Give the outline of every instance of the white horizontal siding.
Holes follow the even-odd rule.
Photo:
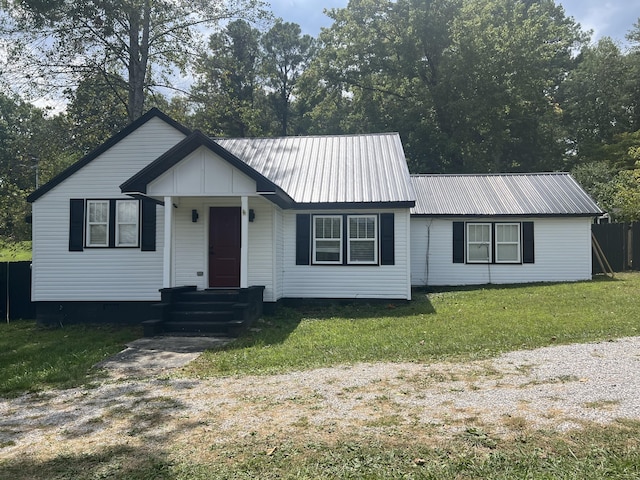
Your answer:
[[[409,268],[409,209],[385,210],[385,212],[394,212],[395,226],[395,265],[373,266],[335,265],[315,265],[301,266],[295,264],[296,232],[296,213],[327,213],[318,211],[310,212],[299,212],[285,211],[284,216],[284,275],[283,296],[290,298],[372,298],[411,299]],[[379,211],[357,211],[356,213],[382,213]],[[330,213],[354,213],[353,211],[337,212]]]
[[[275,301],[274,278],[274,217],[275,206],[270,202],[260,197],[253,197],[249,199],[249,208],[254,210],[255,216],[255,220],[249,223],[248,279],[248,286],[264,286],[263,300],[268,302]]]
[[[200,289],[208,288],[208,238],[209,208],[214,207],[241,207],[240,197],[209,197],[205,198],[178,198],[174,221],[174,241],[173,256],[174,286],[195,285]],[[251,197],[249,201],[249,208],[255,211],[255,222],[249,222],[248,279],[248,286],[260,285],[265,287],[264,301],[274,301],[273,284],[273,217],[273,204],[260,197]],[[191,212],[194,208],[199,212],[198,222],[192,222]]]
[[[283,297],[284,275],[284,220],[282,210],[276,207],[274,210],[274,288],[273,301],[277,300]]]
[[[185,135],[155,117],[38,199],[33,203],[33,262],[32,297],[33,301],[150,301],[159,299],[158,289],[162,287],[163,207],[157,207],[156,252],[141,252],[139,248],[133,249],[118,248],[86,249],[81,252],[69,252],[69,198],[130,198],[121,194],[119,185],[181,140]]]
[[[582,217],[553,217],[500,219],[500,221],[534,221],[535,263],[518,265],[474,264],[453,263],[453,219],[444,219],[413,217],[411,221],[411,279],[413,285],[443,285],[498,284],[586,280],[591,278],[591,219]],[[495,219],[474,219],[474,221],[495,221]],[[454,220],[461,221],[465,219],[458,218]]]

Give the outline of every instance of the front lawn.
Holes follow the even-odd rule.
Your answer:
[[[185,371],[196,377],[244,374],[265,374],[358,362],[428,362],[436,360],[490,357],[506,351],[555,344],[593,341],[640,334],[640,273],[623,273],[611,279],[602,276],[590,282],[533,285],[499,286],[442,289],[432,292],[415,292],[413,301],[407,304],[390,302],[385,304],[340,306],[332,305],[282,309],[276,315],[264,318],[253,331],[221,350],[206,352]]]
[[[141,336],[141,329],[133,327],[91,326],[72,325],[61,328],[47,328],[37,325],[35,321],[18,320],[7,323],[0,323],[0,396],[12,395],[27,391],[36,391],[48,388],[62,388],[80,385],[88,379],[87,375],[93,365],[111,355],[121,350],[127,342]]]

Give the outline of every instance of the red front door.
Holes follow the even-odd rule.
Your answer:
[[[209,287],[240,287],[241,229],[241,209],[237,207],[211,207],[209,218]]]

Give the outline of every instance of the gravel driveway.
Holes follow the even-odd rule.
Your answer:
[[[187,445],[196,438],[211,444],[259,435],[285,438],[297,435],[323,436],[419,430],[430,436],[451,435],[471,426],[499,432],[526,427],[566,430],[592,423],[605,424],[619,418],[640,420],[640,336],[607,342],[558,346],[509,353],[491,360],[462,363],[417,364],[413,363],[360,364],[263,377],[238,377],[201,380],[179,378],[179,367],[171,374],[156,371],[146,375],[126,376],[112,364],[109,375],[90,388],[78,388],[26,395],[13,399],[0,399],[0,460],[23,455],[51,458],[61,454],[80,453],[117,445],[143,443],[148,446],[154,442]]]

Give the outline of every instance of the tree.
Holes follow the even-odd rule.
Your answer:
[[[102,77],[105,82],[113,81],[115,72],[126,78],[127,96],[121,99],[126,105],[129,120],[133,121],[143,114],[146,93],[155,87],[171,85],[171,76],[178,70],[184,73],[199,43],[199,29],[216,25],[222,20],[240,16],[251,17],[256,15],[259,0],[162,0],[6,0],[0,28],[7,54],[6,68],[12,67],[12,84],[20,77],[33,86],[52,88],[55,92],[61,86],[76,85],[79,78]],[[118,91],[118,86],[114,85],[111,91]]]
[[[560,87],[559,96],[568,143],[569,150],[575,154],[575,162],[587,162],[602,159],[601,152],[602,146],[612,142],[615,135],[628,131],[633,128],[633,110],[631,106],[631,96],[628,90],[631,71],[628,57],[624,56],[617,45],[609,38],[603,38],[596,45],[583,48],[576,60],[577,66],[570,71]]]
[[[43,184],[67,165],[71,159],[65,155],[64,146],[68,143],[57,119],[46,117],[43,111],[17,98],[0,95],[0,240],[17,241],[28,240],[30,236],[30,227],[24,220],[30,210],[25,197],[36,188],[36,184]]]
[[[466,2],[451,27],[453,42],[444,59],[443,71],[445,90],[441,94],[448,99],[448,110],[454,119],[455,131],[449,132],[464,149],[458,153],[459,157],[454,169],[465,171],[532,171],[562,168],[562,157],[565,149],[556,94],[558,86],[573,66],[572,51],[584,39],[577,25],[552,1],[484,0],[480,2]]]
[[[283,22],[279,19],[262,37],[261,43],[264,50],[264,55],[262,59],[262,64],[267,86],[275,91],[271,94],[273,106],[280,123],[280,134],[284,136],[290,133],[291,127],[290,123],[292,96],[296,88],[299,77],[308,66],[315,52],[315,40],[310,35],[302,35],[299,25],[288,22]]]
[[[81,79],[76,89],[70,89],[65,92],[68,100],[68,105],[64,117],[69,133],[73,150],[80,156],[88,153],[127,125],[129,119],[126,108],[126,103],[121,100],[127,96],[126,80],[114,74],[106,78],[101,74],[97,76],[91,75]]]
[[[585,39],[577,25],[551,0],[528,1],[512,0],[351,0],[347,8],[329,12],[335,23],[321,34],[322,47],[316,67],[310,70],[324,73],[317,83],[321,89],[339,85],[349,99],[351,121],[342,122],[371,131],[394,129],[400,131],[413,171],[454,172],[519,171],[537,169],[552,169],[562,165],[563,136],[556,96],[557,87],[572,66],[572,51]],[[326,97],[333,103],[337,97],[333,94]],[[322,101],[313,108],[324,110]]]
[[[260,43],[260,32],[243,20],[237,20],[228,24],[224,31],[211,35],[209,42],[209,51],[201,55],[197,63],[196,70],[198,78],[191,91],[191,99],[196,105],[194,119],[199,126],[213,135],[242,137],[260,135],[269,130],[268,121],[265,117],[266,99],[259,83]]]

